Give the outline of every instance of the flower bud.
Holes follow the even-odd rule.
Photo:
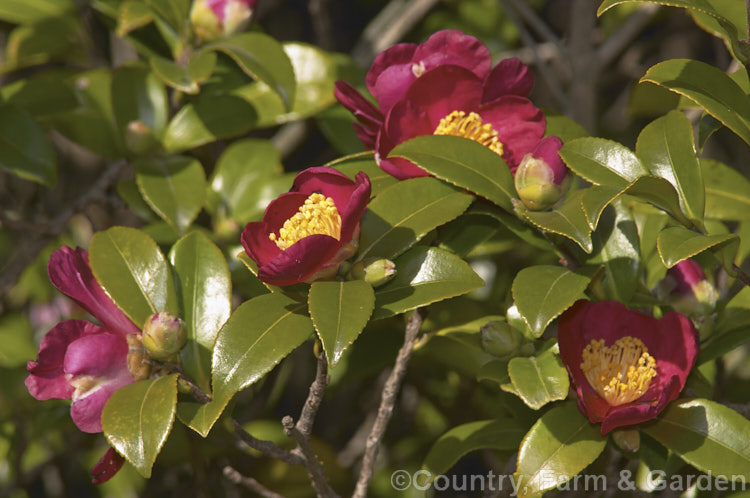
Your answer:
[[[150,127],[141,121],[130,121],[127,126],[124,133],[125,142],[128,149],[135,154],[139,155],[148,153],[154,151],[158,143]]]
[[[144,325],[142,336],[142,341],[144,346],[148,352],[150,357],[160,361],[167,360],[174,355],[179,352],[186,342],[186,331],[184,323],[181,319],[167,312],[159,312],[149,317]]]
[[[213,41],[228,36],[244,29],[250,21],[256,0],[194,0],[192,8],[190,18],[194,31],[198,37],[205,41]]]
[[[562,144],[559,138],[554,136],[549,136],[540,140],[536,145],[533,151],[524,157],[515,172],[515,186],[520,199],[529,210],[540,210],[547,209],[560,199],[567,189],[569,184],[568,170],[558,154]]]
[[[715,288],[707,279],[700,265],[691,259],[687,259],[678,263],[666,273],[675,286],[670,296],[670,300],[675,308],[684,314],[709,313],[714,310],[718,296]]]
[[[513,356],[518,351],[522,341],[522,336],[515,328],[511,327],[508,323],[499,321],[492,321],[481,327],[480,332],[482,348],[488,353],[501,358],[505,358]]]
[[[354,264],[349,273],[351,278],[357,280],[364,280],[374,287],[378,287],[386,283],[393,278],[396,273],[396,268],[394,263],[388,259],[380,258],[368,258]]]
[[[640,446],[640,432],[636,429],[618,429],[612,432],[612,436],[613,440],[618,447],[625,452],[629,453],[633,453],[639,450]]]
[[[135,334],[127,334],[126,339],[128,346],[127,363],[127,367],[132,377],[136,381],[148,379],[151,373],[152,364],[148,355],[147,355],[142,343],[142,336]]]

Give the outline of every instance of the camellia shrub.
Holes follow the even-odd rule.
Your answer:
[[[0,91],[1,290],[0,491],[3,496],[343,496],[538,496],[542,493],[609,496],[619,492],[713,496],[750,491],[750,275],[746,271],[750,232],[750,77],[748,6],[740,0],[572,0],[568,2],[392,2],[378,14],[349,55],[336,51],[339,2],[306,2],[316,42],[279,41],[298,15],[270,0],[1,0],[0,9],[5,46]],[[665,40],[677,30],[713,49],[690,58],[661,57],[649,37]],[[364,1],[341,9],[376,10]]]

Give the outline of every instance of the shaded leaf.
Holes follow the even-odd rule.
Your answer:
[[[0,169],[25,179],[41,183],[49,187],[54,187],[57,182],[57,174],[56,157],[49,139],[44,131],[27,112],[12,105],[0,105]]]
[[[734,169],[718,161],[707,159],[701,159],[701,166],[705,182],[706,200],[705,217],[714,219],[739,221],[750,220],[750,181]]]
[[[209,402],[204,404],[192,402],[181,402],[177,404],[177,417],[185,424],[203,437],[206,437],[223,412],[227,405],[231,399],[232,394],[213,399]]]
[[[717,250],[723,247],[733,247],[736,254],[737,236],[733,234],[713,235],[704,235],[679,227],[670,227],[663,230],[659,235],[657,239],[657,249],[660,257],[664,265],[669,269],[681,261],[692,257],[699,253],[709,249]]]
[[[569,385],[568,373],[558,356],[548,351],[536,357],[513,357],[508,364],[508,374],[515,392],[530,408],[537,410],[549,402],[565,399],[568,395]]]
[[[581,201],[584,191],[576,191],[568,196],[561,206],[553,210],[541,212],[521,210],[521,215],[537,228],[564,236],[576,243],[588,254],[592,251],[591,231],[588,220],[581,205]]]

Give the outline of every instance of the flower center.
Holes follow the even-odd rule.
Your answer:
[[[328,235],[340,241],[341,233],[341,218],[333,199],[318,193],[314,193],[307,198],[297,213],[284,222],[283,227],[279,229],[279,234],[269,233],[269,239],[275,243],[280,249],[285,250],[300,240],[311,235],[319,234]]]
[[[648,350],[641,340],[630,336],[619,338],[611,347],[605,347],[603,338],[599,341],[593,340],[583,349],[581,368],[587,380],[594,390],[612,406],[617,406],[631,402],[643,396],[649,388],[651,381],[656,375],[656,360],[648,354]]]
[[[503,145],[499,140],[497,132],[490,123],[483,124],[482,118],[477,113],[471,112],[467,115],[464,111],[453,111],[441,120],[434,132],[434,135],[448,135],[466,138],[477,142],[487,147],[500,156],[503,156]]]

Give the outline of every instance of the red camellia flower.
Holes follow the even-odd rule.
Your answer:
[[[513,170],[523,157],[542,138],[546,125],[543,113],[527,99],[533,85],[533,77],[527,67],[517,59],[503,60],[491,72],[489,52],[479,40],[455,30],[446,30],[436,33],[421,45],[403,44],[392,47],[379,55],[367,75],[366,82],[369,90],[375,97],[380,109],[369,102],[352,87],[344,82],[337,82],[336,95],[339,101],[353,113],[359,122],[354,125],[357,134],[367,148],[376,150],[376,160],[385,171],[401,179],[428,175],[412,163],[402,159],[387,159],[387,155],[394,146],[415,136],[439,134],[465,137],[481,143],[501,155]]]
[[[609,301],[594,303],[582,300],[577,302],[561,316],[558,329],[560,356],[567,369],[577,393],[579,407],[592,423],[602,423],[601,432],[605,434],[618,427],[631,425],[654,419],[672,401],[676,399],[683,388],[698,353],[698,341],[696,329],[688,318],[676,312],[667,313],[659,320],[627,308],[619,302]]]
[[[101,414],[105,404],[114,391],[136,380],[128,367],[129,343],[140,335],[140,330],[118,309],[95,279],[89,266],[87,252],[79,248],[75,250],[65,247],[53,252],[48,265],[48,271],[51,282],[62,292],[99,320],[101,326],[82,320],[69,320],[59,323],[46,334],[40,345],[37,361],[29,361],[27,367],[29,374],[25,381],[29,393],[38,400],[57,399],[72,399],[71,417],[81,431],[91,433],[101,432]],[[101,483],[112,477],[123,464],[124,459],[110,448],[92,471],[95,483]]]
[[[371,189],[369,178],[362,171],[356,175],[356,181],[329,167],[314,167],[301,172],[296,176],[292,189],[271,202],[266,210],[262,221],[248,223],[241,236],[242,243],[247,253],[258,265],[260,279],[269,284],[282,286],[334,277],[341,263],[353,255],[358,247],[360,220],[366,208]]]

